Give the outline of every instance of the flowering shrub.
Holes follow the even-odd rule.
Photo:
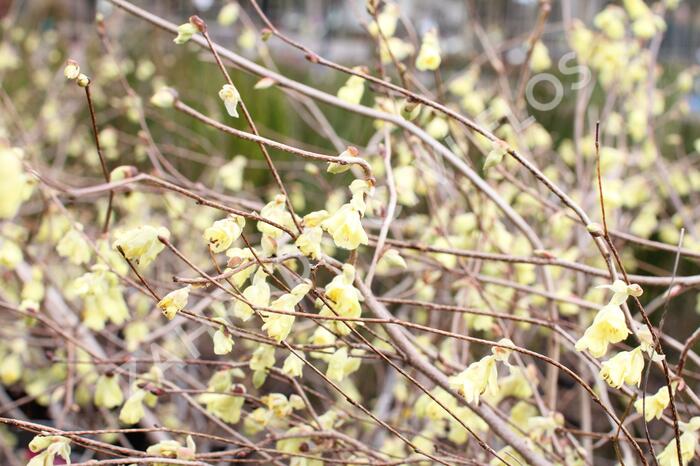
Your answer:
[[[98,15],[84,53],[66,52],[56,31],[39,32],[13,24],[13,12],[3,21],[0,74],[7,83],[0,94],[0,307],[4,326],[0,352],[2,464],[23,464],[26,444],[29,466],[64,464],[218,465],[244,462],[299,465],[488,464],[497,465],[690,464],[697,460],[700,399],[697,395],[697,317],[689,310],[700,276],[692,273],[700,256],[698,141],[688,141],[676,130],[687,114],[695,68],[675,74],[662,68],[658,50],[678,0],[612,2],[587,24],[564,11],[562,36],[571,50],[562,60],[584,77],[572,92],[576,111],[555,110],[572,130],[563,135],[537,121],[528,83],[559,66],[544,37],[553,5],[541,0],[537,19],[523,44],[494,44],[476,16],[469,26],[484,54],[462,70],[449,65],[453,47],[435,27],[418,32],[399,2],[368,0],[363,21],[372,57],[348,67],[325,58],[275,27],[255,1],[221,4],[215,22],[236,32],[234,48],[214,44],[207,21],[195,15],[178,25],[123,0],[111,0],[110,16]],[[280,134],[260,124],[261,98],[279,92],[315,135]],[[304,62],[311,76],[323,70],[342,75],[342,83],[331,90],[277,73],[271,43]],[[160,42],[153,29],[170,36],[163,58],[138,48],[136,60],[127,57],[123,22]],[[203,93],[180,85],[174,56],[191,65],[206,87]],[[371,134],[343,131],[355,117],[372,120]],[[235,139],[247,142],[236,156],[217,146]],[[503,63],[507,48],[520,48],[522,63]],[[331,107],[343,115],[339,124],[327,117]],[[20,430],[35,436],[22,445]]]

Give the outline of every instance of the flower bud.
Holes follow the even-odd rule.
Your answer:
[[[189,17],[189,22],[196,27],[198,31],[203,33],[207,32],[207,28],[206,24],[199,16],[195,15]]]
[[[631,284],[627,286],[627,294],[634,297],[638,297],[642,295],[643,294],[643,290],[640,285],[636,284]]]
[[[269,40],[273,33],[269,28],[263,28],[261,32],[261,40],[265,42]]]
[[[129,165],[123,165],[117,167],[111,171],[110,176],[110,181],[114,182],[134,177],[138,174],[138,170],[135,166]]]
[[[604,235],[604,231],[602,226],[600,224],[596,223],[589,223],[586,227],[586,228],[591,235],[595,237],[600,237]]]
[[[77,77],[76,80],[77,84],[81,87],[87,87],[90,83],[90,79],[84,74],[80,73]]]
[[[411,121],[415,119],[420,113],[421,106],[419,102],[413,101],[408,101],[401,107],[401,114],[404,119]]]

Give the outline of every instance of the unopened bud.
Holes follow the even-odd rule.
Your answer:
[[[88,86],[90,84],[90,80],[87,75],[80,73],[77,77],[76,81],[79,86],[84,88]]]
[[[636,284],[629,284],[627,287],[627,291],[630,296],[637,297],[641,296],[643,294],[643,290],[640,285]]]
[[[307,53],[305,56],[306,59],[312,63],[316,64],[319,63],[319,56],[313,53]]]
[[[419,102],[408,100],[404,105],[401,110],[401,114],[403,118],[409,121],[413,120],[419,115],[420,111],[420,106]]]
[[[198,16],[194,15],[189,18],[189,22],[193,25],[202,33],[208,32],[207,31],[207,26],[205,22]]]
[[[604,231],[602,226],[600,224],[596,223],[591,223],[587,225],[586,224],[586,228],[591,235],[595,237],[600,237],[604,235]]]

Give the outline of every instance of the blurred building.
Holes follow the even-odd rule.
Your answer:
[[[496,44],[507,41],[515,47],[520,45],[535,24],[538,12],[538,0],[395,0],[412,22],[418,35],[431,27],[438,26],[444,51],[447,56],[467,57],[478,49],[470,25],[470,14],[474,14]],[[362,61],[368,56],[363,27],[370,19],[365,10],[365,0],[258,0],[259,4],[279,27],[321,53],[339,61],[350,63]],[[668,30],[662,47],[661,60],[679,60],[685,63],[700,63],[700,26],[700,4],[700,0],[683,0],[677,10],[667,15]],[[21,14],[40,19],[45,28],[57,22],[90,22],[98,9],[109,9],[107,0],[0,0],[0,14],[12,8],[19,10]],[[590,24],[595,14],[609,3],[621,4],[621,1],[601,0],[553,0],[550,18],[543,38],[555,56],[567,49],[562,33],[565,14]],[[136,4],[173,21],[180,21],[195,13],[209,20],[215,36],[226,39],[238,33],[235,29],[217,29],[213,20],[219,9],[228,0],[130,0]],[[260,25],[247,0],[238,1],[252,18]]]

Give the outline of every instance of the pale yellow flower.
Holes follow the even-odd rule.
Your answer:
[[[386,267],[387,268],[399,268],[406,269],[407,267],[406,261],[404,259],[396,249],[390,248],[383,253],[378,263],[378,268]]]
[[[203,236],[208,242],[211,250],[215,253],[221,252],[229,248],[233,242],[239,238],[245,225],[245,218],[237,215],[232,215],[223,219],[215,221],[212,226],[206,229]]]
[[[695,455],[695,449],[697,445],[697,432],[689,431],[683,433],[680,437],[680,445],[682,466],[688,465]],[[660,466],[681,466],[678,462],[676,439],[674,438],[657,457]]]
[[[329,214],[326,210],[322,210],[318,211],[315,211],[308,214],[303,217],[303,223],[305,227],[309,227],[311,228],[315,227],[320,226],[323,221],[328,218]]]
[[[214,353],[218,355],[224,355],[230,353],[232,350],[234,343],[233,339],[226,327],[223,325],[213,334]]]
[[[604,288],[613,291],[613,295],[608,305],[619,306],[625,302],[629,296],[640,297],[643,293],[642,288],[637,284],[633,284],[627,285],[623,280],[616,280],[610,285],[601,285],[596,288]]]
[[[76,224],[74,228],[68,231],[59,242],[56,247],[56,250],[60,256],[66,258],[72,263],[78,265],[88,263],[91,258],[91,248],[83,236],[81,224]]]
[[[617,354],[608,360],[602,363],[600,374],[603,379],[611,386],[615,388],[620,388],[625,383],[629,385],[633,385],[638,386],[640,382],[642,373],[644,366],[644,359],[641,347],[638,347],[633,350],[621,352]]]
[[[336,246],[345,249],[353,250],[358,248],[362,244],[369,244],[369,239],[362,226],[360,212],[349,204],[345,204],[321,224],[322,228],[328,232],[333,239]]]
[[[253,353],[249,362],[249,368],[255,371],[260,370],[264,370],[271,367],[275,364],[275,349],[272,345],[263,344],[259,345]]]
[[[249,248],[238,248],[234,247],[226,251],[226,256],[229,257],[227,272],[231,272],[231,268],[238,268],[239,266],[254,262],[255,260],[253,253]],[[251,266],[247,266],[233,274],[230,279],[234,283],[236,287],[242,287],[248,278],[254,273],[256,268]],[[260,251],[256,251],[256,254],[260,255]]]
[[[14,270],[23,260],[23,254],[21,249],[15,242],[3,237],[0,237],[0,265],[10,270]]]
[[[327,172],[335,174],[342,173],[347,171],[351,168],[352,164],[348,163],[342,163],[330,162],[327,168]],[[352,159],[359,156],[359,152],[357,148],[353,146],[349,146],[347,149],[338,155],[338,159],[350,162],[354,160]]]
[[[120,422],[127,425],[131,425],[139,423],[145,414],[143,403],[144,397],[146,396],[146,392],[141,389],[137,389],[127,400],[122,407],[120,411],[119,418]]]
[[[175,90],[169,87],[160,87],[152,96],[150,99],[151,104],[161,108],[168,108],[172,107],[175,101],[177,94]]]
[[[64,70],[64,74],[65,78],[69,80],[73,80],[77,79],[77,78],[80,73],[80,67],[76,61],[69,59],[66,63]]]
[[[236,22],[238,18],[240,11],[240,7],[236,2],[231,2],[224,5],[219,12],[217,18],[217,22],[222,26],[229,26]]]
[[[502,346],[493,346],[491,349],[492,353],[497,361],[503,362],[507,362],[509,357],[512,352],[512,347],[514,347],[514,343],[510,339],[506,338],[501,338],[497,343]]]
[[[624,6],[631,19],[635,20],[636,19],[643,16],[647,16],[652,14],[651,11],[644,1],[645,0],[623,0]]]
[[[360,300],[362,299],[361,293],[353,285],[355,277],[355,268],[349,264],[343,264],[342,273],[335,276],[331,282],[325,288],[325,293],[327,298],[332,302],[333,306],[332,310],[325,306],[321,310],[320,315],[325,316],[337,316],[349,318],[359,318],[361,314]],[[352,322],[332,321],[328,323],[328,327],[337,334],[346,335],[350,333],[355,324]]]
[[[282,368],[282,372],[291,377],[301,377],[303,372],[304,362],[305,361],[303,353],[297,350],[295,353],[290,353],[285,360]]]
[[[239,93],[235,86],[229,84],[225,84],[219,92],[219,98],[223,101],[228,114],[233,117],[238,118],[237,106],[241,102],[241,98]]]
[[[344,378],[354,372],[359,368],[361,361],[359,358],[351,357],[349,356],[347,347],[342,347],[334,352],[330,357],[328,361],[328,365],[326,375],[330,380],[337,382],[342,382]]]
[[[172,320],[178,312],[184,309],[187,304],[191,286],[187,285],[186,287],[180,288],[169,293],[160,300],[157,305],[161,310],[163,314],[168,320]]]
[[[128,351],[133,352],[139,348],[140,344],[146,340],[150,332],[150,329],[147,323],[142,321],[132,321],[124,327],[124,336]]]
[[[634,402],[635,409],[640,415],[644,411],[645,420],[648,422],[655,418],[660,419],[663,413],[663,412],[670,402],[670,398],[668,386],[662,386],[653,396],[647,396],[644,400],[640,398]]]
[[[270,299],[270,288],[266,281],[267,275],[263,268],[259,268],[252,279],[252,284],[245,289],[242,294],[247,301],[254,306],[259,307],[267,307]],[[246,322],[253,314],[253,308],[247,303],[238,299],[234,305],[233,312],[236,317]]]
[[[552,64],[548,49],[540,39],[534,45],[532,51],[530,61],[530,67],[535,73],[540,72],[550,68]]]
[[[173,42],[179,45],[185,43],[191,39],[198,31],[197,27],[193,24],[189,22],[182,24],[177,27],[178,34]]]
[[[647,40],[653,38],[657,32],[665,30],[666,25],[663,19],[659,16],[652,14],[650,15],[641,17],[635,20],[632,25],[632,31],[636,37]]]
[[[449,134],[449,126],[447,122],[444,118],[440,117],[434,117],[428,124],[425,129],[428,134],[432,137],[436,139],[442,139]]]
[[[419,201],[416,191],[416,186],[419,178],[418,175],[418,171],[414,165],[405,165],[394,169],[394,176],[397,194],[397,199],[400,204],[410,207],[415,206]]]
[[[4,355],[0,364],[0,380],[4,386],[9,386],[20,380],[23,372],[23,364],[20,355],[14,351],[9,354]]]
[[[16,69],[21,62],[17,52],[14,47],[12,47],[9,41],[4,40],[0,45],[0,70]]]
[[[510,148],[506,142],[500,140],[496,140],[492,142],[492,147],[485,160],[484,165],[484,170],[488,170],[493,167],[500,164],[504,158]]]
[[[191,436],[187,435],[186,446],[182,446],[179,442],[172,440],[168,440],[162,441],[154,445],[149,446],[146,451],[150,456],[158,456],[164,458],[168,458],[186,460],[195,460],[196,447]]]
[[[264,429],[268,424],[272,418],[272,413],[267,409],[263,407],[259,407],[252,411],[244,420],[244,432],[248,435],[254,435]]]
[[[234,157],[231,161],[219,168],[218,175],[220,180],[225,188],[235,192],[241,190],[243,186],[243,178],[245,166],[247,165],[247,158],[239,155]]]
[[[595,26],[602,30],[610,39],[617,40],[622,39],[625,34],[625,13],[623,9],[614,5],[608,5],[606,8],[595,16],[594,21]]]
[[[390,64],[394,60],[400,62],[415,52],[412,44],[397,37],[392,37],[385,41],[381,41],[380,46],[380,59],[383,64]]]
[[[387,2],[381,12],[377,16],[377,20],[370,23],[368,30],[372,36],[378,36],[380,31],[383,38],[390,38],[395,34],[400,12],[397,4],[393,2]]]
[[[95,406],[110,409],[114,408],[122,404],[123,400],[123,394],[119,384],[118,376],[114,375],[101,375],[98,379],[96,384],[94,398]]]
[[[472,363],[463,371],[459,374],[451,378],[450,385],[463,395],[467,402],[478,404],[480,396],[486,394],[493,395],[497,394],[498,384],[498,379],[495,356],[490,355]]]
[[[424,35],[422,44],[418,55],[416,59],[416,68],[421,71],[431,70],[435,70],[439,67],[441,62],[439,41],[438,40],[437,30],[431,29]]]
[[[110,320],[117,325],[122,325],[129,317],[129,311],[123,296],[123,291],[118,276],[112,272],[104,265],[94,265],[91,271],[75,279],[70,285],[68,291],[70,295],[80,296],[83,300],[82,318],[85,325],[92,330],[102,330],[105,326],[106,321]]]
[[[290,333],[295,320],[295,316],[290,314],[284,314],[262,311],[261,313],[265,321],[262,329],[266,331],[269,337],[275,339],[278,343],[285,339]],[[309,291],[311,287],[309,283],[301,283],[293,288],[290,293],[283,294],[269,305],[271,309],[288,312],[295,312],[295,307],[304,297]]]
[[[308,344],[319,346],[327,346],[333,344],[337,338],[334,334],[324,327],[319,326],[314,332],[308,339]],[[329,358],[328,354],[324,352],[311,352],[310,356],[317,359],[326,360]]]
[[[198,399],[199,401],[205,404],[207,411],[227,423],[234,424],[239,422],[241,414],[241,410],[245,401],[244,396],[233,396],[229,393],[222,394],[208,393],[201,395]]]
[[[70,453],[71,455],[70,439],[60,436],[41,436],[37,435],[30,443],[29,448],[31,452],[39,454],[30,459],[26,466],[53,466],[55,457],[59,456],[64,459],[70,465]]]
[[[247,50],[251,50],[255,47],[256,43],[257,34],[252,28],[246,27],[243,31],[239,36],[237,43],[242,49]]]
[[[523,370],[515,366],[511,366],[509,375],[500,379],[499,380],[498,394],[487,401],[495,403],[506,397],[511,397],[524,400],[529,399],[533,393],[533,386],[537,387],[537,380],[532,365]]]
[[[274,199],[263,207],[260,212],[260,216],[268,220],[272,221],[293,231],[295,227],[293,219],[286,206],[286,199],[284,195],[277,195]],[[283,235],[284,231],[265,222],[257,221],[257,230],[275,239]]]
[[[359,104],[364,93],[364,86],[365,80],[361,77],[352,74],[348,79],[344,85],[339,89],[337,95],[339,99],[351,104]],[[361,71],[361,68],[357,67],[356,66],[355,71]]]
[[[293,412],[293,408],[285,395],[281,393],[271,393],[261,398],[261,400],[274,415],[275,417],[280,418],[284,418],[288,416]]]
[[[323,235],[323,231],[321,227],[306,227],[298,237],[295,242],[295,245],[302,254],[312,259],[316,259],[320,257],[322,253],[321,247],[321,243]]]
[[[112,247],[116,249],[121,248],[126,258],[133,261],[142,266],[146,266],[152,262],[155,258],[165,247],[158,238],[160,236],[169,239],[171,233],[164,227],[157,227],[146,225],[122,232],[118,234]]]
[[[233,396],[233,383],[232,378],[235,374],[234,370],[223,370],[215,373],[209,381],[207,391],[213,393],[206,393],[201,395],[196,399],[205,405],[207,411],[225,422],[233,424],[237,423],[240,419],[241,413],[241,409],[245,401],[244,396]],[[237,386],[236,393],[245,394],[245,389],[241,386]]]
[[[577,351],[585,351],[587,348],[594,357],[601,357],[605,355],[609,344],[619,342],[627,338],[630,332],[627,327],[624,314],[619,306],[609,305],[605,305],[597,314],[591,326],[587,328],[582,338],[577,341],[575,347]]]
[[[590,59],[595,48],[590,46],[594,39],[593,32],[586,28],[583,22],[577,19],[572,22],[572,27],[570,37],[570,46],[576,53],[578,58],[582,63],[586,63]]]

